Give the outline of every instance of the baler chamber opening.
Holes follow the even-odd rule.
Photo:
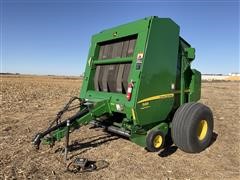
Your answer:
[[[121,62],[121,61],[117,63],[101,64],[97,64],[96,66],[96,70],[94,78],[94,87],[96,91],[113,92],[115,92],[125,94],[127,90],[129,73],[131,68],[131,61],[127,62]],[[135,45],[136,43],[137,37],[138,36],[134,35],[126,37],[122,38],[116,39],[110,41],[102,42],[98,44],[99,48],[98,60],[95,61],[102,61],[118,59],[124,59],[133,57]]]

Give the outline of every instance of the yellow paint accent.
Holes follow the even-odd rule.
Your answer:
[[[201,140],[202,140],[206,137],[208,128],[208,124],[206,120],[201,120],[198,126],[198,133],[197,131],[198,135],[198,139]]]
[[[163,140],[161,135],[157,135],[154,139],[153,142],[154,147],[156,148],[160,148],[160,147],[162,144]]]
[[[149,104],[149,102],[144,102],[146,103],[142,103],[142,106],[148,106]]]
[[[143,110],[144,109],[150,108],[152,106],[146,106],[141,108],[139,108]]]
[[[169,93],[160,95],[154,96],[140,100],[139,102],[138,100],[138,105],[140,103],[144,103],[150,101],[161,99],[171,98],[175,96],[173,95],[182,92],[180,90],[176,91],[172,92],[174,93]],[[183,92],[191,92],[189,91],[191,90],[187,89]]]
[[[136,120],[135,112],[133,108],[130,110],[132,110],[132,114],[133,120]]]
[[[170,94],[166,94],[154,96],[147,98],[144,99],[139,101],[138,103],[142,103],[155,100],[160,99],[170,98],[174,97],[174,94],[172,93],[168,93]]]

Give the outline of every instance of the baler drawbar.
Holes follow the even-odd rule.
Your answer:
[[[33,145],[38,149],[42,139],[44,139],[43,140],[45,144],[54,145],[55,141],[58,141],[62,139],[67,133],[72,132],[73,132],[74,129],[78,129],[80,126],[88,124],[91,120],[97,116],[99,116],[99,114],[110,113],[109,109],[108,109],[106,101],[101,101],[93,103],[89,102],[85,102],[77,97],[75,97],[71,99],[70,100],[67,104],[57,115],[57,117],[49,127],[46,131],[38,133],[35,137],[33,141]],[[58,122],[65,111],[68,111],[69,105],[75,100],[79,100],[80,102],[79,108],[80,110],[72,116],[65,120],[61,122]],[[56,123],[54,126],[54,122]],[[48,135],[48,137],[44,137]]]

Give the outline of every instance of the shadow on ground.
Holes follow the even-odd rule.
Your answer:
[[[163,150],[159,152],[158,156],[159,155],[161,157],[167,157],[171,155],[177,151],[178,147],[174,145],[173,146],[173,142],[171,138],[170,137],[168,141],[167,141],[165,146]],[[215,132],[213,132],[212,138],[209,146],[210,146],[217,140],[218,134]]]
[[[119,137],[114,136],[107,134],[109,135],[106,135],[94,136],[77,141],[75,141],[71,144],[70,144],[68,149],[70,153],[71,152],[77,151],[79,150],[83,150],[78,153],[69,157],[69,159],[71,159],[76,156],[84,153],[92,148],[98,147],[99,146],[107,142],[108,142],[119,139]],[[62,154],[64,151],[64,147],[62,147],[55,150],[55,153],[61,152]],[[91,140],[87,141],[85,140],[89,139]],[[85,141],[86,141],[87,142],[82,142]]]
[[[213,132],[211,141],[209,146],[211,146],[214,142],[215,144],[216,139],[217,141],[218,134],[215,132]]]

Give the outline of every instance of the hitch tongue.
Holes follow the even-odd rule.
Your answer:
[[[32,142],[32,143],[37,150],[38,150],[41,142],[42,134],[43,133],[37,133]]]

